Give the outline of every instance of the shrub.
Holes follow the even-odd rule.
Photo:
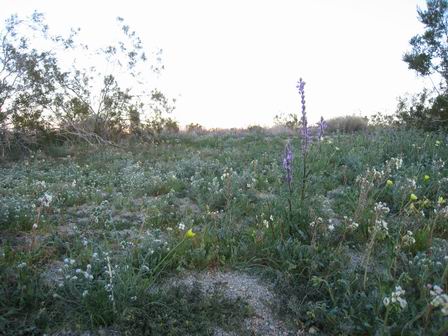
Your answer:
[[[186,131],[189,133],[203,133],[204,131],[204,130],[203,126],[197,123],[191,123],[186,126]]]
[[[252,126],[248,126],[247,130],[252,133],[260,134],[264,134],[265,131],[263,127],[256,125],[250,125]]]
[[[333,118],[327,121],[328,127],[328,132],[343,132],[350,133],[362,131],[366,130],[368,125],[368,120],[366,117],[356,116],[345,116]]]
[[[448,128],[448,99],[446,94],[442,94],[434,97],[429,94],[427,90],[414,96],[406,97],[400,97],[396,113],[396,116],[400,122],[409,127],[414,127],[426,130],[437,130],[445,128]]]

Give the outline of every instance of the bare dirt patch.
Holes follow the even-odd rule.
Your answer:
[[[247,274],[236,272],[226,272],[210,271],[198,273],[190,273],[183,277],[173,279],[170,283],[170,286],[184,285],[191,287],[198,283],[206,294],[213,291],[217,288],[221,289],[226,297],[233,299],[241,298],[247,302],[253,310],[254,314],[249,318],[244,321],[244,335],[265,335],[270,336],[293,335],[297,335],[297,331],[288,330],[284,322],[274,317],[271,308],[277,301],[277,299],[269,286],[261,282],[261,280],[253,276]],[[233,332],[227,332],[217,327],[214,332],[214,336],[238,336]]]

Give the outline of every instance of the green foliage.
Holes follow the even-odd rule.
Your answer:
[[[193,133],[200,134],[204,132],[204,130],[203,126],[197,123],[191,123],[186,126],[186,131],[189,133]]]
[[[121,17],[117,19],[120,28],[121,38],[111,44],[95,50],[78,40],[78,29],[72,29],[70,35],[66,37],[52,34],[41,13],[34,13],[30,18],[20,19],[16,14],[5,20],[5,27],[0,33],[0,142],[1,156],[18,155],[22,152],[67,140],[82,141],[92,144],[118,142],[130,134],[138,136],[142,139],[152,138],[162,132],[177,132],[179,128],[176,121],[166,116],[174,110],[175,100],[168,99],[160,90],[154,89],[148,92],[149,83],[146,75],[163,71],[161,50],[151,53],[151,65],[146,66],[149,61],[142,43],[136,32],[131,30]],[[143,134],[142,129],[150,130],[149,134]],[[142,120],[142,116],[147,116],[147,120]]]
[[[338,117],[327,120],[328,129],[327,127],[328,132],[337,132],[350,133],[362,131],[366,130],[368,125],[368,121],[365,117],[355,116],[346,116],[342,117]]]
[[[410,40],[411,50],[404,55],[403,59],[408,65],[409,69],[416,71],[418,75],[426,77],[436,74],[441,80],[439,86],[434,88],[434,92],[430,93],[426,90],[410,99],[400,99],[397,115],[405,124],[418,127],[429,130],[448,128],[448,57],[446,43],[448,36],[447,25],[448,1],[444,0],[427,0],[425,9],[418,8],[419,21],[426,27],[423,33],[415,36]]]
[[[274,122],[276,126],[281,126],[286,127],[293,130],[297,130],[299,127],[300,122],[297,115],[292,113],[291,113],[287,115],[282,114],[274,116]]]

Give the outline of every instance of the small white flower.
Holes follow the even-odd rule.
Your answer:
[[[438,285],[434,285],[433,287],[433,291],[430,291],[435,293],[433,294],[432,292],[431,295],[439,295],[443,293],[443,289],[439,286]]]
[[[185,230],[185,226],[182,222],[178,224],[178,229],[182,231]]]
[[[269,227],[269,223],[265,218],[263,221],[263,224],[267,230]]]
[[[383,304],[387,307],[390,303],[390,299],[387,297],[386,296],[383,300]]]
[[[32,227],[35,231],[38,227],[37,223],[34,223]]]
[[[27,266],[28,265],[24,262],[23,262],[19,264],[18,263],[17,268],[21,269]]]
[[[407,301],[404,299],[400,297],[397,299],[400,305],[400,306],[402,309],[406,308],[407,305]]]
[[[88,294],[88,290],[84,290],[82,294],[82,297],[86,297]]]

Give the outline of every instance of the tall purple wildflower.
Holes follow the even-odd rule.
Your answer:
[[[285,171],[285,175],[286,183],[287,181],[289,187],[291,186],[292,178],[292,167],[293,155],[290,143],[288,142],[285,147],[283,159],[283,167]]]
[[[304,89],[306,83],[304,82],[302,78],[300,78],[300,79],[297,83],[296,88],[298,89],[301,100],[302,109],[301,112],[301,120],[302,128],[301,126],[302,146],[302,152],[305,153],[308,151],[308,146],[311,139],[310,135],[310,131],[308,126],[308,122],[306,112],[305,90]]]
[[[324,136],[324,132],[328,125],[327,124],[323,117],[321,115],[321,118],[319,122],[317,123],[318,125],[318,136],[319,140],[322,140]]]
[[[307,160],[309,145],[311,139],[310,134],[306,112],[305,91],[304,89],[305,83],[301,77],[297,83],[296,88],[298,89],[301,99],[301,103],[302,107],[301,114],[302,114],[301,119],[302,152],[302,163],[303,169],[302,176],[301,199],[303,205],[305,198],[306,185],[308,173],[307,168]]]
[[[292,205],[291,201],[292,195],[292,171],[293,155],[291,146],[289,140],[285,147],[283,159],[283,166],[285,170],[285,179],[287,183],[288,187],[288,191],[289,193],[288,198],[289,214],[291,217],[292,211]]]

